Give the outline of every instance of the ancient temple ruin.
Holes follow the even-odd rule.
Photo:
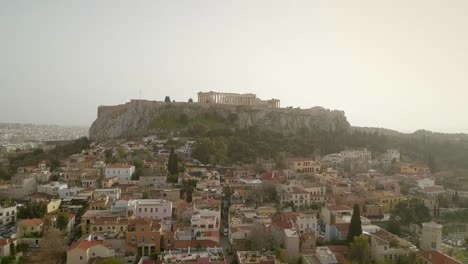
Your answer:
[[[215,92],[209,91],[211,92],[198,92],[198,103],[212,103],[216,104],[237,105],[244,105],[259,106],[263,106],[273,108],[280,108],[280,100],[277,99],[265,100],[258,99],[255,94],[245,94],[227,93],[223,93]]]

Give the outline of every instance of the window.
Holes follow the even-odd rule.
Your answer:
[[[83,260],[83,256],[80,256],[80,260]]]
[[[435,242],[431,242],[431,247],[432,249],[436,249],[436,243]]]
[[[139,210],[140,214],[142,211],[140,207]]]
[[[141,242],[144,243],[145,243],[145,237],[143,235],[141,238]]]
[[[147,212],[147,208],[144,208],[145,214]]]
[[[158,212],[158,208],[155,208],[155,212]]]
[[[131,239],[132,242],[135,242],[135,236],[132,236]]]

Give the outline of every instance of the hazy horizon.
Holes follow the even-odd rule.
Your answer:
[[[0,83],[2,99],[0,106],[0,122],[90,126],[97,116],[97,106],[121,104],[140,97],[141,88],[142,99],[163,101],[166,94],[177,101],[197,100],[197,91],[252,93],[263,99],[278,98],[282,107],[290,106],[305,108],[316,106],[344,111],[351,126],[381,127],[407,133],[421,129],[446,133],[468,133],[468,125],[459,118],[468,114],[465,101],[468,95],[468,2],[459,0],[449,1],[422,0],[382,2],[358,0],[352,2],[330,1],[281,1],[277,0],[239,1],[146,1],[132,2],[103,0],[68,2],[46,1],[5,1],[0,3],[0,31],[5,41],[0,42]]]

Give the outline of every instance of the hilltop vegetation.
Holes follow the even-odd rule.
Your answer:
[[[31,152],[21,153],[13,153],[8,156],[9,163],[9,167],[0,167],[0,179],[10,179],[13,174],[17,171],[18,167],[27,166],[36,166],[40,161],[47,160],[52,171],[59,166],[59,160],[67,158],[72,154],[81,153],[82,150],[89,148],[90,141],[85,137],[75,140],[70,143],[63,145],[58,146],[49,152],[45,152],[41,149],[37,149]]]
[[[205,163],[254,162],[257,157],[279,160],[282,155],[300,156],[325,155],[338,152],[344,149],[361,148],[367,148],[375,155],[385,152],[388,148],[398,148],[402,154],[402,160],[404,161],[428,164],[433,171],[461,168],[468,168],[468,161],[465,157],[468,153],[468,137],[464,135],[448,135],[419,131],[411,134],[380,132],[380,129],[363,129],[355,128],[348,130],[324,130],[317,128],[309,128],[305,126],[293,132],[289,131],[278,131],[259,126],[254,126],[244,129],[235,128],[231,124],[236,121],[236,115],[226,118],[214,112],[209,114],[198,115],[191,119],[185,114],[159,116],[151,123],[152,127],[169,134],[174,134],[196,138],[197,142],[194,152],[194,157]]]

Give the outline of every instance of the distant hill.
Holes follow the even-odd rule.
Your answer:
[[[401,151],[403,161],[429,164],[433,171],[462,168],[468,169],[468,134],[448,134],[419,130],[412,133],[403,133],[385,128],[357,127],[350,126],[343,111],[336,111],[318,107],[307,109],[280,108],[282,109],[247,106],[240,106],[198,103],[168,103],[151,101],[133,100],[126,104],[114,106],[103,106],[98,108],[98,117],[89,130],[90,140],[101,141],[118,138],[135,138],[148,135],[174,135],[193,138],[197,141],[195,155],[212,153],[212,155],[198,156],[199,159],[209,163],[255,162],[255,158],[271,158],[278,160],[280,156],[304,156],[325,155],[347,149],[368,148],[375,158],[392,147]]]

